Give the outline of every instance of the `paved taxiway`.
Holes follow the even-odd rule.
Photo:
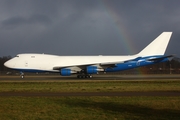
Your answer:
[[[77,79],[76,76],[67,77],[55,76],[50,76],[46,75],[48,76],[26,76],[25,79],[21,79],[20,76],[0,76],[0,82],[36,82],[34,81],[41,82],[48,82],[73,80],[90,80],[94,81],[99,80],[141,80],[139,81],[148,80],[169,80],[171,79],[176,80],[180,80],[180,75],[96,75],[91,79]],[[60,93],[62,92],[54,93],[49,92],[45,93],[32,93],[26,92],[28,93],[20,92],[2,92],[0,93],[0,97],[20,96],[25,97],[54,97],[73,96],[122,96],[120,97],[127,96],[180,96],[180,91],[151,91],[149,92],[70,92],[66,93],[68,92]]]
[[[69,92],[65,93],[67,92],[61,93],[62,92],[57,93],[53,93],[47,92],[49,93],[32,93],[16,92],[4,92],[0,93],[0,97],[8,97],[13,96],[30,97],[59,97],[76,96],[118,96],[122,97],[143,96],[164,96],[168,97],[173,96],[180,96],[180,92],[176,91],[152,91],[150,92],[71,92],[71,93]]]
[[[167,80],[171,79],[180,80],[180,74],[165,74],[159,75],[159,74],[157,75],[154,74],[150,75],[94,75],[93,78],[89,79],[79,79],[72,75],[73,76],[63,77],[59,75],[54,75],[56,76],[50,75],[46,75],[42,76],[38,75],[31,76],[33,75],[26,75],[24,79],[21,79],[20,76],[0,76],[0,82],[3,81],[8,81],[6,82],[11,81],[15,82],[22,81],[30,81],[28,82],[34,81],[32,82],[37,81],[47,81],[45,82],[49,81],[53,81],[68,80],[95,80],[93,81],[100,80],[143,80],[141,81],[146,80]]]

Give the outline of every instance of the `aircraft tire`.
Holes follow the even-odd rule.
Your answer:
[[[81,79],[88,78],[92,78],[92,76],[90,75],[77,75],[77,78]]]

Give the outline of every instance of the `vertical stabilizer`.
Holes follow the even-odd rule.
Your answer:
[[[145,56],[160,55],[164,55],[165,52],[171,36],[172,34],[172,32],[164,32],[161,34],[153,41],[146,47],[140,52],[136,55],[140,56]]]

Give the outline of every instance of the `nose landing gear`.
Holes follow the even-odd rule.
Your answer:
[[[24,77],[24,73],[22,72],[20,72],[20,75],[23,80]]]

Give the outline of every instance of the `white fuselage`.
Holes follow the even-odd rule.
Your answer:
[[[5,63],[5,66],[9,66],[13,69],[30,69],[47,71],[52,72],[59,72],[59,70],[55,70],[52,68],[57,67],[61,68],[66,67],[72,67],[86,65],[92,65],[103,64],[103,63],[107,64],[116,63],[120,63],[127,60],[133,59],[137,57],[136,55],[130,56],[62,56],[43,54],[18,54],[17,56]]]

